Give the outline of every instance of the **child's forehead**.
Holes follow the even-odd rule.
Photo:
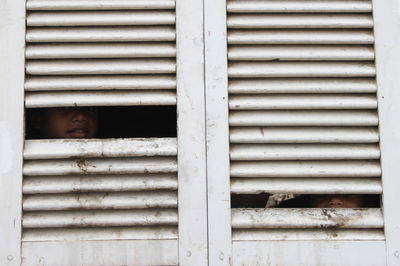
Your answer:
[[[96,113],[98,112],[97,107],[54,107],[52,108],[48,108],[44,109],[44,112],[48,114],[66,113],[79,112],[92,112]]]

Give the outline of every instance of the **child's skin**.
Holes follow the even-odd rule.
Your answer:
[[[35,122],[43,138],[56,139],[83,138],[91,138],[96,136],[98,125],[98,114],[96,108],[82,107],[74,107],[70,108],[49,108],[44,110],[37,118]]]
[[[314,195],[310,197],[311,205],[312,208],[358,208],[362,207],[363,203],[363,199],[362,195],[337,195],[331,194],[329,195]]]

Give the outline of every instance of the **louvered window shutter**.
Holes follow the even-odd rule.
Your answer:
[[[383,194],[377,91],[374,36],[373,5],[371,1],[321,1],[229,0],[216,6],[210,1],[206,1],[205,17],[206,41],[206,68],[211,70],[206,75],[208,129],[208,151],[219,150],[218,156],[231,159],[215,162],[217,155],[208,153],[208,169],[214,169],[218,174],[208,172],[209,197],[222,208],[228,208],[229,194],[256,194],[264,192],[271,194]],[[344,209],[309,209],[281,208],[247,209],[233,208],[230,212],[217,213],[214,202],[209,204],[210,265],[229,265],[229,256],[233,265],[384,265],[386,260],[383,208]],[[216,133],[210,125],[218,124],[223,129]],[[225,46],[219,43],[224,41],[222,36],[226,36]],[[226,254],[223,260],[218,254]],[[213,237],[216,232],[223,233]]]
[[[398,87],[400,83],[398,38],[400,34],[399,7],[397,0],[246,0],[67,0],[14,0],[0,3],[0,265],[318,265],[400,265],[399,193],[400,151],[398,115],[400,111]],[[142,105],[177,106],[178,138],[59,140],[24,140],[24,108],[79,106],[138,106]],[[299,194],[376,194],[382,197],[381,208],[359,209],[230,209],[230,194],[255,194],[261,192]]]
[[[205,172],[201,170],[201,165],[205,164],[204,147],[204,124],[197,121],[197,125],[192,127],[188,124],[197,119],[204,122],[204,101],[199,102],[200,108],[189,102],[197,98],[190,92],[179,92],[186,86],[192,86],[200,92],[205,91],[201,74],[203,57],[199,54],[200,64],[193,68],[186,62],[193,61],[187,50],[202,50],[202,42],[196,45],[190,43],[191,36],[202,36],[202,10],[197,11],[198,15],[176,24],[176,14],[189,13],[198,6],[184,4],[176,5],[175,0],[67,0],[27,0],[26,4],[25,91],[24,99],[26,108],[89,106],[177,106],[177,110],[183,114],[178,117],[178,138],[31,140],[25,140],[23,151],[23,166],[22,209],[20,241],[21,257],[11,253],[7,260],[14,264],[21,260],[23,265],[176,265],[181,261],[197,259],[206,260],[207,245],[193,251],[192,246],[206,240],[206,213]],[[178,222],[180,230],[190,226],[197,226],[198,238],[187,230],[178,235]],[[180,260],[178,252],[179,248],[193,254]],[[190,72],[199,78],[188,81],[183,78]],[[178,140],[182,139],[199,138],[199,144]],[[20,16],[24,16],[23,5],[14,7]],[[177,36],[179,31],[188,32],[185,39]],[[178,215],[178,201],[182,203],[184,211]],[[183,161],[192,160],[178,166],[178,157]],[[187,201],[188,195],[193,195],[194,199]],[[21,124],[22,111],[17,118]],[[19,101],[23,94],[18,91]],[[191,186],[198,186],[195,192]],[[199,181],[188,182],[193,178]],[[177,68],[177,56],[180,63]],[[198,171],[192,174],[194,167]],[[196,209],[195,215],[190,211]]]
[[[176,139],[160,139],[84,140],[29,140],[25,142],[24,155],[23,215],[22,256],[26,265],[33,265],[41,259],[48,264],[99,264],[116,265],[121,263],[132,264],[177,264],[177,144]],[[175,1],[41,1],[29,0],[27,4],[26,60],[25,104],[27,108],[71,106],[176,105],[176,84]],[[79,245],[86,256],[59,256],[64,253],[68,254],[74,245]],[[152,253],[161,251],[162,255],[156,258]],[[54,253],[48,253],[49,248],[54,249]],[[102,250],[101,254],[94,255],[98,250]],[[126,253],[132,247],[132,253]]]

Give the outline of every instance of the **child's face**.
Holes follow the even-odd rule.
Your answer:
[[[358,208],[362,207],[363,201],[362,195],[315,195],[311,196],[311,204],[313,208]]]
[[[73,108],[49,108],[45,110],[40,122],[40,130],[43,138],[49,138],[60,139],[69,138],[91,138],[96,135],[98,126],[98,118],[97,109],[91,108],[71,107]]]

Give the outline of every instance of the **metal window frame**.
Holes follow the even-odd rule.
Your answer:
[[[24,83],[25,75],[24,71],[25,65],[25,0],[14,0],[0,2],[0,46],[1,44],[0,61],[1,66],[0,73],[0,109],[0,216],[0,265],[20,265],[21,261],[21,225],[22,203],[22,173],[24,130]]]
[[[204,65],[203,6],[203,0],[188,1],[184,0],[176,0],[177,58],[177,87],[178,141],[178,207],[179,223],[178,227],[179,249],[179,265],[207,265],[208,261],[207,240],[207,191],[206,168],[205,123]]]
[[[386,243],[387,265],[400,265],[400,216],[399,211],[400,195],[399,191],[400,183],[398,176],[400,171],[400,125],[398,119],[400,112],[400,76],[398,72],[400,65],[400,50],[399,46],[400,26],[400,3],[396,0],[384,0],[386,1],[373,0],[373,5],[375,44],[377,74],[378,94],[378,109],[380,124],[380,138],[383,191],[383,199]]]
[[[231,230],[230,187],[229,123],[228,92],[228,71],[227,48],[226,5],[226,0],[221,0],[217,1],[211,0],[204,0],[205,8],[204,13],[205,23],[204,27],[205,37],[205,69],[206,103],[207,161],[208,210],[208,233],[209,265],[231,265],[232,259],[232,234]]]

